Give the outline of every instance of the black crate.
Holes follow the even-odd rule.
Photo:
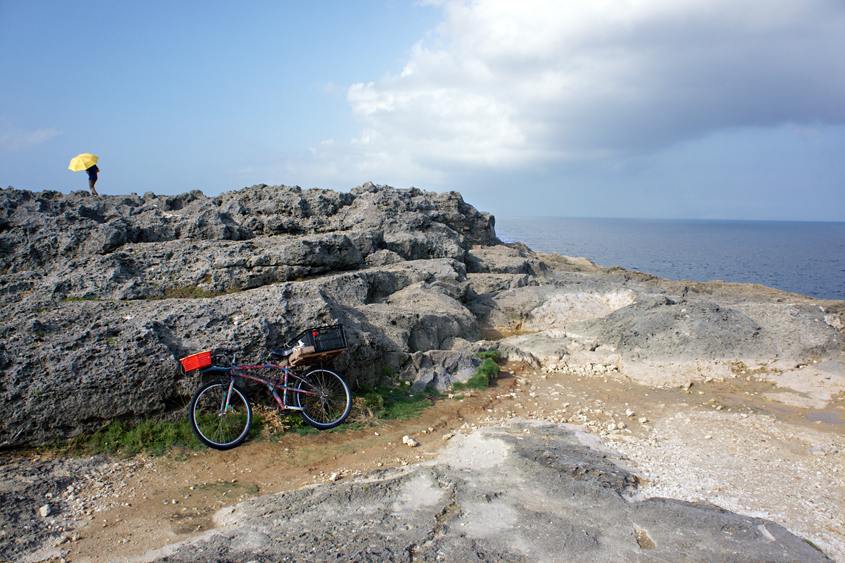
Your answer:
[[[317,353],[348,348],[343,327],[342,325],[336,325],[332,326],[328,326],[312,328],[302,332],[287,344],[288,348],[296,346],[301,342],[306,346],[310,346],[314,348],[314,353]]]

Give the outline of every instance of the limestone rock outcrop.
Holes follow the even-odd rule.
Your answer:
[[[260,362],[308,326],[344,324],[350,349],[334,365],[354,385],[408,381],[420,390],[430,385],[442,391],[472,376],[478,350],[494,348],[543,369],[607,371],[653,384],[682,382],[760,360],[798,391],[808,378],[790,375],[782,365],[820,365],[818,377],[829,395],[845,389],[843,367],[845,303],[819,301],[758,286],[668,281],[618,268],[602,268],[585,259],[535,253],[521,243],[503,245],[496,236],[494,218],[467,205],[457,192],[441,194],[366,184],[348,192],[261,185],[208,198],[198,191],[174,196],[105,196],[0,190],[0,391],[0,447],[42,444],[97,430],[117,419],[130,423],[154,417],[177,416],[198,384],[196,373],[184,374],[177,359],[204,349],[225,348],[245,362]]]
[[[175,196],[91,196],[84,194],[34,193],[10,189],[0,191],[0,298],[4,313],[0,326],[0,392],[4,397],[0,444],[8,446],[43,443],[98,429],[116,419],[132,422],[173,412],[185,405],[198,381],[181,370],[177,359],[204,349],[225,348],[245,361],[268,361],[268,350],[278,348],[307,327],[343,323],[348,336],[349,352],[335,363],[351,382],[379,383],[384,376],[415,378],[421,355],[462,343],[462,350],[440,359],[448,365],[471,365],[473,350],[468,344],[480,340],[479,324],[466,305],[474,295],[467,277],[467,257],[474,246],[498,245],[492,216],[469,207],[457,193],[436,194],[414,189],[400,190],[368,183],[347,193],[261,185],[209,198],[197,191]],[[440,365],[437,383],[442,389],[453,381]],[[426,369],[436,369],[427,356]]]

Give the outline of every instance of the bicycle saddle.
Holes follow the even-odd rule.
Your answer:
[[[277,356],[283,358],[287,358],[293,353],[296,348],[288,348],[286,349],[279,349],[270,351],[271,356]]]

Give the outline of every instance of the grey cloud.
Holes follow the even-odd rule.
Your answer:
[[[381,103],[378,110],[360,116],[364,125],[391,138],[400,129],[406,142],[413,147],[467,129],[501,131],[501,138],[486,135],[482,147],[498,141],[512,158],[582,157],[600,154],[636,154],[653,151],[718,130],[742,127],[768,127],[786,123],[844,124],[845,120],[845,3],[831,0],[788,2],[746,0],[732,3],[709,0],[666,7],[663,3],[640,2],[641,11],[616,5],[631,12],[624,17],[614,14],[597,20],[594,13],[586,15],[582,30],[549,3],[549,16],[516,20],[510,25],[525,25],[524,42],[507,51],[485,43],[498,41],[489,12],[474,18],[472,11],[484,11],[485,1],[463,6],[461,25],[446,26],[456,34],[446,50],[430,53],[418,48],[411,63],[414,71],[410,76],[389,77],[367,86],[369,102]],[[474,98],[490,100],[486,107],[481,102],[456,117],[453,108]],[[446,154],[425,154],[425,159],[462,159],[452,146]],[[546,40],[530,41],[537,24]],[[468,154],[477,152],[470,137],[464,147]]]

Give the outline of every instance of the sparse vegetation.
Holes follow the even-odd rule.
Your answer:
[[[141,453],[160,455],[174,448],[199,449],[203,447],[192,431],[189,422],[186,418],[176,423],[161,421],[144,421],[132,428],[119,421],[113,422],[106,428],[86,437],[79,437],[72,440],[66,446],[70,453],[82,455],[90,455],[104,453],[121,457],[129,457]]]
[[[190,450],[205,449],[194,434],[187,417],[175,423],[164,421],[144,421],[132,427],[118,420],[92,435],[74,438],[69,443],[55,445],[75,455],[106,454],[119,457],[130,457],[137,454],[161,455],[179,448]],[[415,391],[405,384],[394,387],[362,387],[357,396],[353,398],[352,412],[347,423],[337,428],[338,432],[348,428],[350,424],[365,424],[388,420],[407,420],[415,417],[434,404],[429,397],[439,395],[435,389],[428,387],[424,393]],[[315,433],[319,432],[304,423],[297,413],[282,413],[273,405],[253,405],[253,421],[248,435],[251,440],[274,440],[290,431],[301,433]]]
[[[250,429],[249,436],[252,439],[260,438],[266,440],[275,440],[289,430],[302,430],[306,427],[300,416],[294,413],[283,413],[274,405],[253,405],[253,421]]]
[[[496,360],[500,359],[500,352],[493,350],[478,353],[478,358],[483,358],[483,362],[477,369],[477,373],[463,383],[457,382],[453,384],[453,390],[472,389],[481,390],[487,388],[490,384],[498,375],[501,368],[497,365]]]
[[[407,420],[417,416],[433,404],[428,394],[415,391],[408,386],[403,386],[393,387],[378,387],[362,386],[359,392],[360,394],[353,403],[353,407],[356,411],[352,420],[362,422],[380,420]]]
[[[186,418],[176,423],[148,421],[130,427],[119,421],[113,422],[106,428],[90,436],[76,438],[63,447],[72,453],[88,455],[103,453],[116,456],[129,457],[139,453],[160,455],[176,448],[191,450],[204,448],[191,429],[189,422]],[[407,381],[394,386],[361,386],[353,400],[352,411],[347,423],[339,428],[339,431],[352,425],[367,424],[390,420],[407,420],[417,417],[427,408],[433,406],[432,398],[441,395],[433,386],[427,385],[424,392],[414,391]],[[273,440],[290,431],[308,433],[317,431],[306,425],[296,413],[282,413],[273,405],[257,405],[253,404],[253,421],[248,437],[253,440]],[[456,383],[453,389],[484,389],[498,376],[500,369],[496,362],[500,356],[498,351],[481,352],[478,356],[484,360],[473,377],[464,383]],[[392,378],[393,371],[386,368],[381,375]],[[459,394],[455,399],[464,398]]]
[[[490,359],[494,361],[494,362],[498,362],[501,358],[501,353],[497,350],[491,350],[487,351],[482,351],[477,354],[477,357],[483,360]]]

